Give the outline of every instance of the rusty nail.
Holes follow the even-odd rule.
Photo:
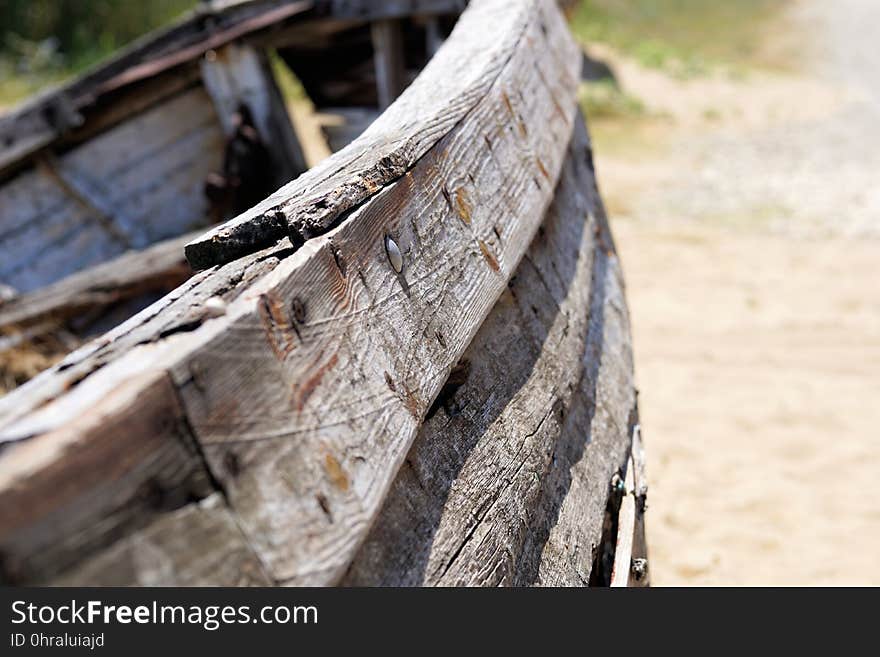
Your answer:
[[[631,571],[636,581],[642,580],[648,572],[648,563],[646,558],[634,558],[631,563]]]

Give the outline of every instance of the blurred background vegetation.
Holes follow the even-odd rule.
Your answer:
[[[197,4],[197,0],[0,0],[0,105],[8,105],[18,101],[48,84],[58,82],[91,66],[139,36],[166,23]]]
[[[642,66],[660,69],[685,77],[706,73],[721,67],[726,68],[754,64],[759,53],[760,36],[754,27],[782,4],[782,0],[582,0],[573,18],[572,28],[581,41],[605,43],[637,59]]]
[[[50,83],[56,83],[89,67],[139,36],[168,22],[198,4],[197,0],[0,0],[0,106],[10,106]],[[725,66],[728,70],[740,70],[754,61],[757,39],[753,29],[758,15],[773,11],[783,0],[582,0],[573,17],[572,28],[582,43],[604,43],[648,66],[682,77],[699,76]],[[593,115],[641,113],[641,104],[635,99],[620,96],[612,85],[600,84],[586,90],[582,97]]]

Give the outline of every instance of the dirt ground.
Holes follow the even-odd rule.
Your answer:
[[[873,567],[880,549],[880,229],[880,60],[875,55],[880,36],[880,4],[874,0],[797,0],[771,33],[768,53],[801,43],[794,71],[682,81],[643,69],[607,50],[596,53],[611,59],[624,87],[644,101],[652,115],[625,126],[596,125],[598,171],[624,266],[632,315],[641,408],[651,484],[647,519],[652,579],[655,585],[880,584],[880,571]]]

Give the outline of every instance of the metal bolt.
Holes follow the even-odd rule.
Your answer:
[[[213,318],[220,317],[226,314],[227,304],[222,298],[214,296],[207,299],[204,303],[204,316],[207,318]]]
[[[386,251],[389,261],[397,274],[401,273],[403,266],[403,258],[400,250],[398,246],[390,236],[385,236],[385,245]]]
[[[634,558],[631,563],[631,571],[636,581],[642,580],[648,572],[648,563],[646,558]]]

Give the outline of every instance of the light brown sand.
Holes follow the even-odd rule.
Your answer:
[[[637,376],[651,483],[647,520],[652,578],[655,585],[730,584],[880,584],[880,460],[880,221],[876,180],[880,167],[880,108],[871,90],[880,76],[850,63],[845,76],[829,75],[819,59],[796,76],[755,75],[743,80],[677,82],[660,78],[617,60],[626,88],[666,114],[665,119],[640,126],[627,140],[599,138],[597,165],[624,266],[633,320]],[[831,12],[804,0],[811,36],[834,39]],[[855,12],[850,23],[871,25],[872,0],[845,0],[833,10]],[[863,47],[848,31],[836,54]]]
[[[615,227],[624,265],[633,319],[642,420],[649,453],[650,490],[648,524],[652,577],[655,584],[880,584],[876,561],[880,551],[880,326],[880,288],[876,276],[880,244],[835,240],[817,243],[696,226],[656,229],[621,220]]]

